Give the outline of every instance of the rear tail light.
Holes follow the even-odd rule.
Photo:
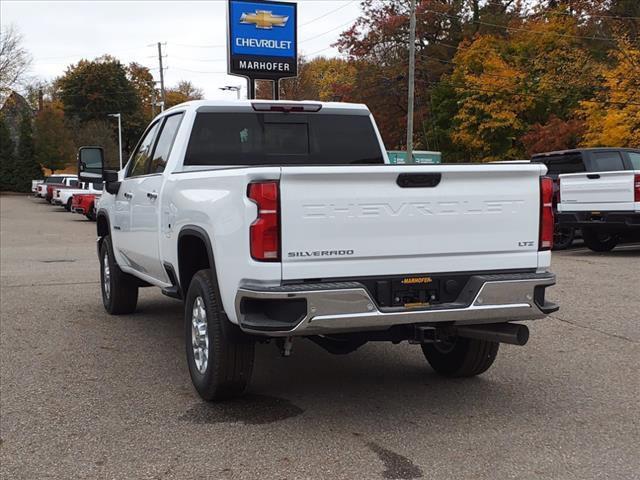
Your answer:
[[[550,250],[553,246],[554,221],[553,202],[553,180],[548,177],[541,177],[540,182],[540,228],[539,251]]]
[[[640,174],[634,176],[634,202],[640,202]]]
[[[257,218],[250,227],[250,245],[251,255],[254,260],[261,261],[270,261],[275,262],[280,261],[280,225],[279,202],[279,185],[277,181],[268,181],[264,182],[258,182],[249,184],[248,191],[248,197],[257,204],[258,214]]]

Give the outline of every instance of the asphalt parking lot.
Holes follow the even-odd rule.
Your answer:
[[[203,404],[191,386],[183,348],[181,302],[164,297],[157,289],[142,289],[137,314],[110,318],[101,305],[95,242],[95,224],[35,198],[1,196],[1,322],[0,477],[4,479],[69,478],[199,478],[464,479],[550,478],[559,479],[640,479],[640,246],[623,246],[603,255],[580,248],[554,254],[553,267],[559,278],[549,297],[562,307],[552,318],[531,323],[531,341],[524,347],[502,345],[494,367],[479,378],[447,381],[431,372],[418,347],[410,345],[369,344],[347,357],[332,356],[308,341],[295,342],[292,358],[281,358],[272,344],[258,346],[254,375],[247,397],[234,403]]]

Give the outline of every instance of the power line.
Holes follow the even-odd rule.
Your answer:
[[[178,56],[171,55],[169,58],[183,61],[196,62],[218,63],[228,61],[225,59],[201,59],[189,58]]]
[[[178,67],[172,67],[173,70],[183,71],[192,73],[211,74],[225,74],[226,76],[227,72],[225,71],[206,71],[194,70]]]
[[[310,24],[318,20],[326,17],[342,9],[343,9],[352,4],[358,0],[352,0],[347,3],[322,15],[315,18],[311,20],[299,25],[299,27],[302,27]]]
[[[344,27],[356,21],[359,17],[357,17],[345,23],[319,34],[302,40],[297,43],[301,44],[310,41],[325,35],[332,32],[336,30]]]
[[[173,46],[183,47],[190,48],[225,48],[228,46],[225,44],[220,44],[202,45],[188,44],[184,44],[172,43]]]
[[[589,13],[584,15],[587,18],[602,18],[606,19],[627,20],[640,20],[640,17],[634,16],[625,16],[611,15],[593,14]],[[554,15],[561,15],[579,19],[579,17],[575,15],[570,13],[553,10],[545,10],[533,13],[529,16]],[[504,4],[500,3],[499,0],[487,0],[487,5],[504,6]],[[519,18],[525,18],[524,16]]]
[[[552,35],[561,37],[588,40],[610,41],[615,43],[617,40],[613,38],[604,37],[573,35],[550,31],[541,31],[528,29],[517,27],[511,27],[507,25],[503,25],[477,20],[473,20],[469,23],[477,24],[514,31],[518,31],[544,35]],[[450,18],[465,19],[462,16],[449,14],[432,10],[425,10],[419,14],[422,15],[429,13]]]
[[[541,98],[541,95],[522,92],[516,92],[505,89],[501,90],[497,90],[470,86],[466,84],[454,83],[447,79],[443,79],[439,81],[433,81],[420,79],[416,79],[417,82],[433,85],[447,84],[454,88],[463,89],[481,92],[497,94],[504,94],[514,96],[521,96],[535,98]],[[593,100],[585,99],[580,102],[599,103],[625,106],[629,105],[640,106],[640,103],[628,102],[620,102],[605,100]],[[547,96],[547,98],[564,99],[564,97],[554,96]]]

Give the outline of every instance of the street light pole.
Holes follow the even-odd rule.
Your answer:
[[[241,86],[226,86],[218,88],[223,91],[235,91],[237,94],[237,100],[240,100],[241,92]]]
[[[408,87],[408,101],[407,124],[407,156],[406,163],[412,163],[413,159],[413,131],[414,109],[415,83],[415,47],[416,25],[416,0],[411,0],[410,13],[410,27],[409,50],[409,64]]]
[[[116,117],[118,120],[118,130],[119,152],[119,163],[120,169],[121,171],[123,167],[122,158],[122,132],[121,119],[121,115],[122,114],[119,113],[115,114],[108,114],[109,117]]]

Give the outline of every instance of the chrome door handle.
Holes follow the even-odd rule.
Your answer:
[[[152,200],[155,200],[158,196],[157,192],[148,192],[147,195],[148,198]]]
[[[126,192],[123,194],[124,198],[129,200],[133,198],[133,194],[130,192]]]

